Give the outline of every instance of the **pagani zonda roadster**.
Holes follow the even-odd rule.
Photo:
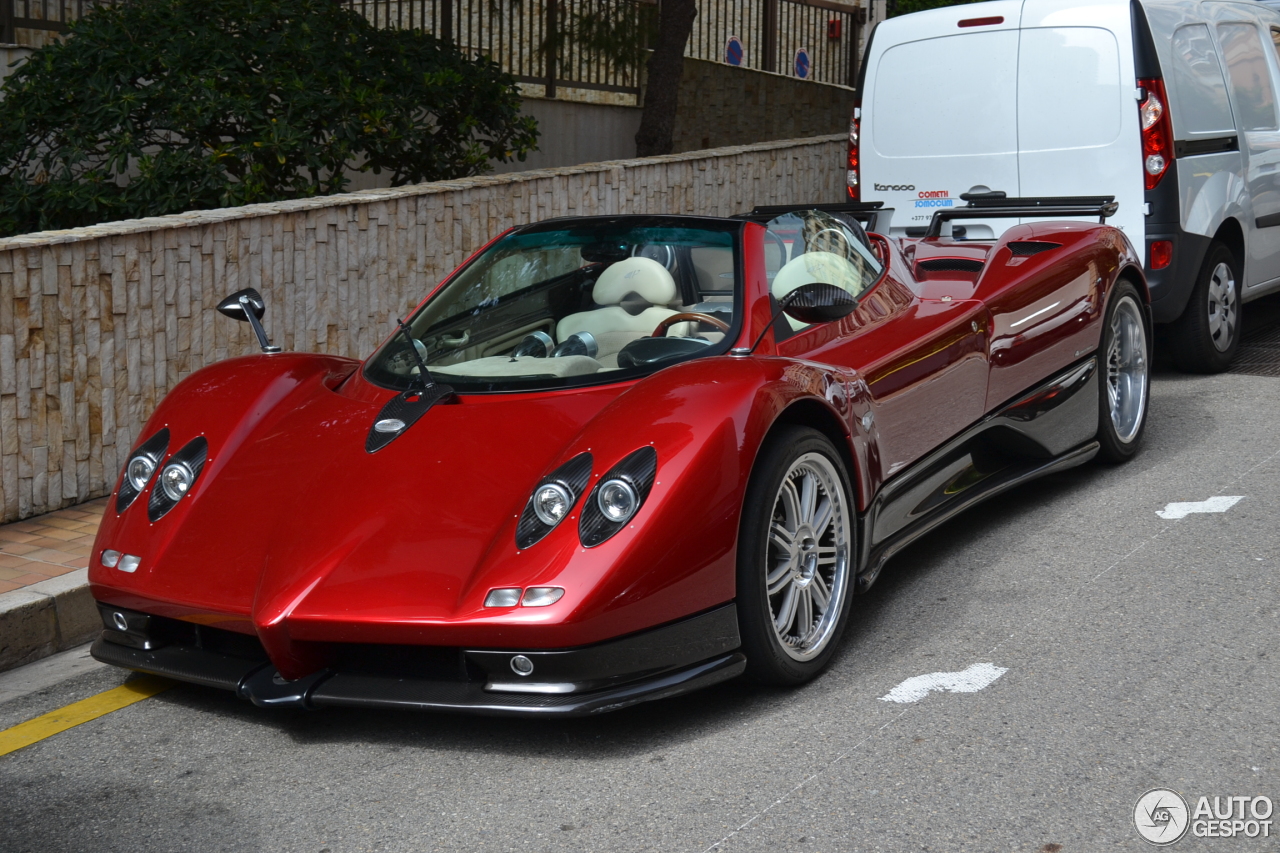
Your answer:
[[[759,209],[742,217],[616,216],[559,219],[516,228],[497,237],[440,284],[365,362],[269,347],[257,292],[233,293],[218,309],[252,325],[265,353],[222,361],[183,380],[151,416],[122,473],[97,537],[90,579],[106,628],[92,650],[99,661],[237,692],[261,706],[361,706],[536,715],[595,713],[692,690],[746,673],[766,683],[799,684],[821,672],[838,645],[854,594],[867,589],[894,551],[966,507],[1036,477],[1093,459],[1124,461],[1138,450],[1147,410],[1150,318],[1140,260],[1120,230],[1086,221],[1042,221],[1051,200],[1013,199],[939,213],[922,239],[888,239],[860,225],[883,212],[857,205]],[[969,216],[1042,217],[988,241],[954,239],[951,220]],[[1106,199],[1067,199],[1052,210],[1067,217],[1110,213]]]

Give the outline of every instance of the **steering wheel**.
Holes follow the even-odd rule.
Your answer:
[[[652,337],[665,337],[669,328],[677,323],[686,322],[702,322],[713,326],[724,332],[729,332],[729,324],[713,316],[702,313],[678,313],[661,321],[653,332]]]

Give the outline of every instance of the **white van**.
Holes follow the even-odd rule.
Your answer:
[[[1109,223],[1122,228],[1145,258],[1154,320],[1167,326],[1176,361],[1182,369],[1205,372],[1224,370],[1239,345],[1241,304],[1280,288],[1280,117],[1276,102],[1280,79],[1280,13],[1254,0],[1001,0],[920,12],[884,21],[874,30],[862,69],[849,153],[849,196],[893,208],[893,231],[902,235],[927,226],[935,209],[964,205],[961,194],[991,190],[1013,197],[1114,196],[1120,207]],[[966,221],[967,238],[990,238],[1011,223]]]

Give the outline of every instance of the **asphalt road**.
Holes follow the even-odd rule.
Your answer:
[[[214,690],[182,686],[0,758],[0,851],[534,851],[1053,851],[1147,850],[1133,823],[1134,802],[1149,789],[1167,786],[1189,799],[1263,795],[1280,800],[1280,379],[1250,376],[1186,377],[1163,369],[1157,374],[1144,452],[1123,468],[1090,465],[1022,487],[948,524],[894,559],[870,594],[855,601],[850,631],[831,670],[810,686],[785,692],[736,683],[594,719],[548,722],[352,711],[266,712]],[[94,665],[65,674],[45,664],[48,687],[0,703],[0,729],[121,683],[126,675]],[[902,681],[922,674],[959,671],[983,662],[1008,671],[978,692],[933,692],[909,705],[880,700]],[[1280,808],[1270,838],[1182,838],[1175,850],[1280,850]],[[1215,496],[1244,496],[1229,511],[1165,520],[1156,514],[1172,502],[1202,501]]]

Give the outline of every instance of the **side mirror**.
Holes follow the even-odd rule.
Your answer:
[[[852,313],[858,307],[857,299],[847,291],[833,284],[818,282],[811,282],[795,289],[785,296],[781,302],[781,308],[789,316],[802,323],[811,324],[830,322],[840,319]]]
[[[281,347],[272,345],[261,322],[265,312],[265,303],[260,293],[251,287],[232,294],[222,300],[216,307],[219,312],[235,320],[249,322],[264,353],[281,353]]]

